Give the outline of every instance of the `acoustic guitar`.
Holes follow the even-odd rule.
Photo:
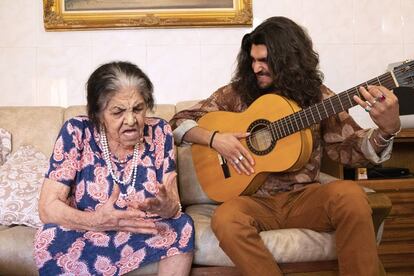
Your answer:
[[[248,132],[252,134],[240,141],[250,152],[255,160],[255,173],[249,176],[244,174],[239,175],[229,163],[216,151],[204,145],[193,144],[191,149],[194,166],[199,181],[205,193],[212,199],[218,202],[223,202],[239,195],[251,195],[260,187],[270,172],[295,171],[304,166],[309,160],[312,150],[312,135],[309,127],[339,112],[345,111],[358,104],[351,98],[356,95],[362,98],[357,88],[363,85],[381,85],[393,90],[396,86],[414,86],[414,61],[407,61],[386,73],[343,92],[326,99],[319,103],[306,108],[302,109],[293,101],[279,95],[269,94],[262,96],[252,103],[246,111],[239,113],[221,111],[211,112],[201,117],[198,122],[200,127],[221,132]]]

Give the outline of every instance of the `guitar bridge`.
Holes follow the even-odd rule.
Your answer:
[[[228,178],[232,175],[230,175],[230,171],[226,160],[224,157],[219,154],[218,153],[218,157],[220,165],[221,166],[224,177],[224,178]]]

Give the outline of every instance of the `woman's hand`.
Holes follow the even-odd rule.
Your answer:
[[[254,160],[252,156],[248,150],[241,144],[240,139],[248,137],[251,134],[247,133],[217,133],[214,138],[212,145],[212,147],[226,159],[234,168],[239,174],[243,173],[247,175],[253,174],[254,172],[253,165],[254,167]]]
[[[144,200],[144,202],[137,204],[137,208],[145,211],[152,214],[155,214],[163,218],[170,218],[177,214],[180,209],[178,191],[177,192],[176,176],[177,176],[176,172],[172,172],[165,175],[163,180],[163,184],[157,184],[158,190],[156,197],[152,198],[148,198]]]
[[[93,216],[93,220],[97,231],[109,231],[113,230],[118,231],[123,231],[136,233],[151,234],[157,234],[157,230],[154,222],[145,218],[145,212],[137,209],[129,208],[126,210],[118,210],[114,208],[114,204],[118,199],[120,192],[118,185],[114,185],[113,191],[107,202],[100,207],[94,212]]]

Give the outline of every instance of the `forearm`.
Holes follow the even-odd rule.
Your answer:
[[[89,212],[78,210],[70,206],[58,199],[48,202],[47,206],[41,205],[39,202],[39,212],[41,220],[45,224],[50,223],[57,224],[63,227],[73,230],[84,230],[88,231],[93,230],[97,230],[95,228],[96,222],[94,216],[95,211]]]
[[[183,140],[189,143],[194,143],[208,146],[210,143],[213,132],[197,126],[192,128],[185,133],[183,137]]]
[[[69,229],[78,230],[94,230],[94,226],[96,225],[96,220],[94,216],[95,212],[89,212],[78,210],[70,206],[67,199],[70,189],[70,187],[58,182],[46,178],[42,186],[42,189],[39,201],[39,214],[40,218],[44,224],[52,223],[57,224]]]

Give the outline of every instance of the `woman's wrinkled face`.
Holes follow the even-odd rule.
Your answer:
[[[101,120],[105,127],[108,143],[114,145],[119,145],[125,148],[130,148],[142,140],[143,135],[144,123],[147,107],[143,98],[140,92],[133,88],[124,88],[119,91],[115,92],[108,102],[103,112]]]

